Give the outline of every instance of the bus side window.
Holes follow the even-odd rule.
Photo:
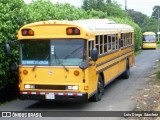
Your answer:
[[[108,36],[108,49],[109,51],[113,48],[111,48],[112,40],[111,36]]]
[[[119,42],[119,48],[123,47],[123,39],[120,39]]]
[[[124,45],[124,34],[122,32],[121,37],[121,39],[119,41],[120,47],[123,47]]]
[[[112,39],[112,50],[113,50],[117,49],[115,47],[115,41],[116,43],[115,38],[115,36],[113,36]]]
[[[104,53],[108,52],[107,47],[107,35],[104,35]]]
[[[116,49],[118,49],[118,44],[119,46],[118,41],[118,34],[116,34]]]
[[[99,36],[97,34],[96,39],[96,47],[98,51],[99,55],[100,53],[100,48],[99,50],[100,45],[99,40]]]
[[[104,36],[102,35],[100,35],[100,54],[103,54],[104,52],[104,47],[103,49],[104,43]]]
[[[91,51],[94,47],[94,41],[92,40],[93,41],[89,41],[88,46],[89,44],[88,50],[89,48],[89,57],[91,57]]]

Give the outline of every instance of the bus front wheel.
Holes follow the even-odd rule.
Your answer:
[[[104,93],[104,83],[103,79],[101,75],[99,75],[98,80],[97,86],[97,90],[95,94],[91,97],[91,101],[98,102],[96,101],[100,101]]]

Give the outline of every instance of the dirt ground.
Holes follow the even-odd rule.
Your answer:
[[[149,82],[147,83],[146,87],[141,90],[138,91],[136,95],[132,98],[135,102],[136,100],[136,105],[134,110],[132,111],[160,111],[160,60],[156,60],[156,65],[152,67],[154,68],[151,72],[147,77],[149,78]],[[160,117],[131,117],[127,117],[129,118],[125,118],[124,120],[160,120]]]

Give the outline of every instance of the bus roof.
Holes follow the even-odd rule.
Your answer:
[[[157,35],[153,32],[144,32],[143,35]]]
[[[61,24],[70,25],[74,25],[83,29],[87,31],[91,31],[89,32],[95,31],[93,32],[100,31],[126,31],[130,30],[128,31],[133,31],[133,28],[131,26],[124,24],[119,24],[113,21],[114,20],[106,19],[86,19],[84,20],[75,20],[71,21],[65,20],[54,20],[42,21],[29,24],[22,27],[22,28],[32,26],[34,26],[48,24]]]

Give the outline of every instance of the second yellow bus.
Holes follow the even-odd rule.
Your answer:
[[[143,35],[142,45],[142,49],[156,49],[157,45],[156,40],[156,34],[153,32],[144,32]]]

